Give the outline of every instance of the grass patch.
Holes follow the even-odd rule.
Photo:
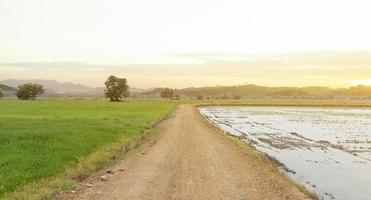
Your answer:
[[[36,196],[27,196],[27,199],[39,199],[44,196],[50,195],[50,188],[38,188],[37,186],[44,183],[51,187],[68,189],[74,187],[76,183],[70,180],[83,179],[93,172],[122,155],[116,155],[112,157],[112,153],[119,152],[124,153],[129,149],[139,144],[139,141],[145,136],[144,130],[150,128],[151,124],[161,119],[176,105],[172,101],[132,101],[117,103],[113,103],[101,100],[54,100],[24,101],[8,100],[0,102],[0,198],[16,198],[11,192],[18,191],[29,191],[28,195],[33,194],[29,192],[37,188]],[[22,199],[21,194],[18,198]]]

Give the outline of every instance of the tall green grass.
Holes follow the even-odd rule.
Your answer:
[[[100,100],[49,100],[29,101],[1,100],[0,105],[0,199],[6,192],[11,192],[22,186],[41,179],[57,175],[69,168],[73,168],[81,159],[93,153],[99,148],[123,139],[137,136],[143,130],[149,127],[151,123],[160,119],[174,107],[175,103],[168,101],[132,101],[116,103]]]

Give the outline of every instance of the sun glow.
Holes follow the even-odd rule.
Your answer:
[[[161,82],[177,87],[254,83],[263,85],[288,86],[320,85],[335,87],[346,87],[356,84],[370,84],[371,66],[371,26],[366,26],[371,18],[371,1],[357,0],[280,0],[262,0],[258,1],[230,0],[158,0],[154,1],[140,0],[132,1],[120,0],[0,0],[0,79],[11,79],[48,78],[92,85],[100,85],[107,74],[122,74],[126,76],[136,77],[138,83],[146,82],[145,87],[155,87]]]
[[[348,81],[350,84],[355,85],[367,85],[371,86],[371,79],[367,80],[352,80]]]

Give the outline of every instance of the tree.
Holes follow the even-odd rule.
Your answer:
[[[4,97],[3,96],[2,90],[0,90],[0,98]]]
[[[180,99],[180,95],[179,94],[175,94],[173,98],[173,100],[179,100]]]
[[[198,99],[196,100],[203,100],[204,99],[203,95],[199,94],[199,96],[198,94],[196,98]]]
[[[230,97],[226,94],[225,93],[222,97],[221,95],[221,99],[226,100],[226,99],[230,99]]]
[[[30,83],[25,83],[27,84],[20,85],[17,90],[16,95],[20,100],[27,100],[32,99],[32,100],[36,99],[37,96],[42,94],[44,93],[44,89],[42,85]]]
[[[160,96],[162,97],[160,98],[173,98],[174,94],[174,89],[166,88],[164,88],[161,92]]]
[[[240,95],[234,95],[233,98],[234,100],[238,100],[242,98],[241,97]]]
[[[129,97],[129,87],[125,78],[120,78],[112,75],[108,77],[106,82],[105,83],[106,86],[105,95],[106,98],[110,98],[110,101],[116,102],[121,101],[122,98],[126,98]]]

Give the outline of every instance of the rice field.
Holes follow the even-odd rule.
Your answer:
[[[296,181],[306,186],[306,188],[317,193],[321,199],[338,199],[342,200],[351,199],[367,200],[371,195],[371,108],[340,108],[298,107],[240,106],[232,107],[214,106],[200,108],[201,113],[213,123],[225,131],[240,138],[258,150],[268,154],[282,163],[281,171]]]
[[[102,100],[43,100],[31,101],[1,100],[0,105],[0,199],[6,193],[11,192],[22,186],[36,182],[42,179],[55,176],[75,167],[82,159],[104,147],[109,146],[113,143],[128,138],[133,138],[149,127],[151,123],[159,120],[173,108],[175,104],[170,101],[132,101],[113,103]]]

